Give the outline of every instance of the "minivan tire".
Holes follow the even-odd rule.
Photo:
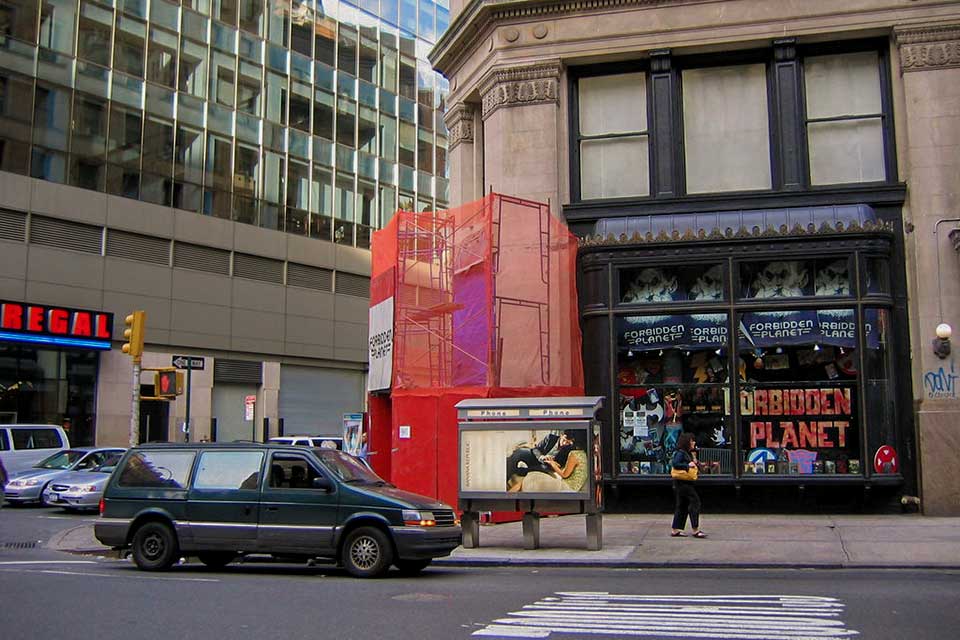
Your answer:
[[[391,543],[387,535],[381,530],[375,527],[366,526],[357,528],[348,534],[344,543],[342,553],[342,564],[351,575],[362,578],[377,577],[385,573],[393,562],[393,551]]]
[[[421,559],[419,560],[398,560],[394,563],[400,573],[406,576],[413,576],[418,574],[431,564],[432,559]]]
[[[132,547],[133,559],[139,569],[150,571],[161,571],[169,568],[177,559],[179,550],[174,532],[168,525],[158,522],[148,522],[139,528],[134,535]]]

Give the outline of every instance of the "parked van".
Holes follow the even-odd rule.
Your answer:
[[[70,444],[66,433],[62,427],[54,425],[14,424],[2,424],[0,428],[0,457],[10,477],[18,472],[30,468],[50,455],[59,451],[69,448]]]
[[[446,556],[461,543],[461,529],[452,508],[432,499],[398,489],[375,474],[355,458],[339,450],[268,443],[145,444],[128,451],[108,481],[94,534],[103,544],[120,549],[131,548],[134,562],[142,570],[164,570],[182,555],[195,555],[206,565],[221,568],[243,554],[262,553],[302,559],[332,558],[357,578],[381,576],[392,564],[409,575],[421,571],[436,557]]]

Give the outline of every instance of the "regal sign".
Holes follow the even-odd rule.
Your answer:
[[[113,313],[7,301],[0,301],[0,340],[109,350],[111,346],[113,319]]]

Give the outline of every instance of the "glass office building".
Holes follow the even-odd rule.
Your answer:
[[[304,0],[100,0],[0,0],[0,170],[346,245],[369,248],[371,232],[385,223],[397,208],[423,210],[447,205],[447,134],[441,116],[448,85],[426,62],[427,52],[449,23],[448,0]]]

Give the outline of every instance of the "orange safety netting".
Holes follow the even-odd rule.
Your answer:
[[[577,241],[564,224],[551,214],[547,205],[492,193],[485,198],[453,209],[425,212],[398,212],[387,226],[373,235],[371,306],[394,297],[392,389],[409,391],[461,387],[582,389],[583,383],[575,278]]]

